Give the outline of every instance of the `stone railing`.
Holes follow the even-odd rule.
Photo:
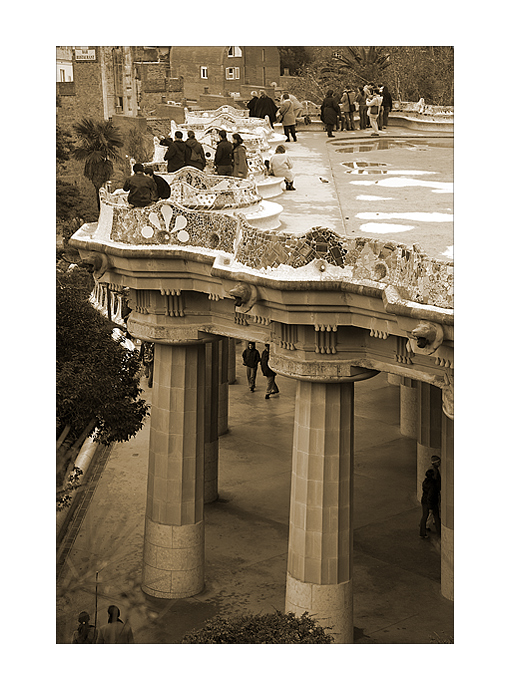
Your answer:
[[[426,105],[423,99],[421,99],[417,102],[393,101],[392,112],[412,113],[414,115],[423,115],[433,117],[453,119],[454,114],[454,110],[453,106],[440,106]]]
[[[190,110],[187,108],[184,109],[186,120],[186,122],[191,122],[197,119],[205,119],[217,117],[224,115],[228,115],[234,118],[249,118],[249,111],[236,108],[227,104],[221,106],[214,110]]]
[[[171,200],[189,209],[222,210],[248,207],[260,202],[261,198],[257,193],[255,182],[250,179],[235,178],[228,176],[208,175],[194,168],[186,167],[173,174],[170,180],[171,190]]]

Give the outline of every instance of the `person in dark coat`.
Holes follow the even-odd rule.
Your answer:
[[[175,172],[186,165],[185,158],[186,150],[186,146],[184,141],[182,132],[176,130],[174,137],[174,141],[170,140],[167,145],[168,147],[164,157],[167,162],[167,172]]]
[[[89,623],[90,619],[90,616],[87,611],[82,611],[78,617],[78,628],[73,633],[71,643],[74,644],[92,644],[96,643],[97,635],[97,629]]]
[[[120,618],[120,611],[118,607],[114,605],[110,605],[108,609],[108,623],[99,628],[96,644],[133,644],[134,640],[133,631],[128,622],[124,623]]]
[[[169,199],[171,192],[170,187],[167,182],[163,178],[159,176],[154,174],[154,169],[150,166],[145,166],[144,171],[146,175],[153,179],[156,184],[158,196],[158,199]]]
[[[258,100],[258,95],[256,91],[252,91],[251,94],[252,98],[251,99],[247,104],[246,106],[249,112],[249,117],[259,117],[256,115],[257,109]]]
[[[269,119],[272,129],[276,119],[276,115],[278,108],[274,101],[267,95],[265,91],[261,90],[259,96],[259,98],[254,111],[256,117],[264,119],[267,115]]]
[[[238,133],[232,134],[233,142],[233,177],[247,178],[249,169],[248,168],[246,147],[244,146],[242,137]]]
[[[392,97],[386,85],[383,85],[381,94],[383,99],[382,104],[382,128],[387,128],[388,122],[388,116],[392,109]]]
[[[144,207],[156,201],[158,197],[157,187],[153,179],[144,174],[144,166],[139,163],[135,163],[133,167],[134,174],[124,183],[123,190],[129,192],[127,202],[134,207]]]
[[[275,382],[276,373],[270,368],[268,363],[269,353],[270,344],[266,344],[261,356],[260,366],[261,366],[262,373],[267,379],[267,387],[266,392],[265,399],[269,399],[271,394],[279,394],[279,389]]]
[[[249,342],[247,348],[242,352],[243,365],[247,367],[247,376],[249,388],[253,392],[255,388],[256,376],[258,364],[261,359],[259,351],[255,347],[255,342]]]
[[[191,166],[203,171],[206,164],[206,159],[202,145],[196,140],[194,131],[189,130],[187,134],[187,139],[185,143],[186,147],[186,166]]]
[[[335,137],[332,133],[333,128],[336,126],[338,117],[340,113],[340,110],[337,102],[333,97],[333,90],[328,90],[324,99],[321,105],[321,112],[320,117],[322,122],[325,124],[328,137]]]
[[[421,500],[422,510],[422,517],[420,523],[420,538],[428,538],[426,531],[426,524],[429,511],[432,511],[437,534],[441,536],[441,525],[439,513],[439,484],[435,477],[435,473],[433,469],[426,470],[425,478],[422,484],[422,496]]]
[[[227,134],[225,130],[220,130],[219,133],[220,140],[217,146],[214,159],[215,168],[218,175],[222,175],[231,176],[233,173],[233,144],[227,140]]]

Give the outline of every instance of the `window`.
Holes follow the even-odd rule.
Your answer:
[[[227,80],[240,79],[240,71],[239,67],[235,67],[231,68],[226,68],[226,75],[225,75]]]
[[[208,68],[207,66],[203,66],[199,69],[201,70],[201,78],[204,79],[208,79]]]
[[[231,46],[233,47],[229,47],[228,53],[228,57],[242,57],[242,51],[240,47],[236,46]]]
[[[60,69],[60,81],[62,82],[66,81],[65,76],[65,71],[64,69]]]

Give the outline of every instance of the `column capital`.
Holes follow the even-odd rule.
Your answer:
[[[297,380],[315,383],[343,383],[361,381],[371,378],[380,373],[378,370],[369,369],[346,362],[331,361],[333,362],[311,360],[313,361],[305,361],[289,358],[277,353],[271,353],[271,368],[277,373]]]

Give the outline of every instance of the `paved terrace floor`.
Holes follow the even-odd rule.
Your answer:
[[[269,612],[284,607],[295,381],[279,376],[280,397],[264,399],[265,379],[259,375],[256,392],[247,390],[238,344],[237,383],[230,386],[229,432],[220,439],[219,500],[205,507],[206,539],[206,588],[198,595],[184,600],[159,600],[145,595],[140,588],[148,457],[149,423],[131,441],[113,446],[101,476],[91,478],[84,488],[89,503],[69,531],[69,554],[59,573],[57,592],[57,643],[69,643],[77,614],[84,609],[94,614],[96,571],[98,583],[98,625],[106,622],[108,605],[115,602],[133,626],[137,644],[177,644],[185,633],[214,615]],[[440,595],[440,544],[434,535],[425,542],[417,536],[421,509],[416,498],[416,442],[399,434],[399,390],[382,374],[355,385],[354,559],[353,570],[355,644],[428,644],[437,634],[441,639],[453,634],[453,604]],[[319,224],[355,232],[339,210],[338,197],[352,176],[344,175],[339,184],[336,157],[323,133],[298,133],[299,142],[288,145],[296,169],[296,192],[288,192],[275,199],[285,207],[281,217],[286,226],[301,231]],[[435,238],[437,255],[452,241],[445,229],[445,237]],[[337,133],[337,140],[364,136],[370,141],[368,132]],[[389,238],[407,243],[406,232]],[[150,403],[152,390],[147,389],[145,395]]]

